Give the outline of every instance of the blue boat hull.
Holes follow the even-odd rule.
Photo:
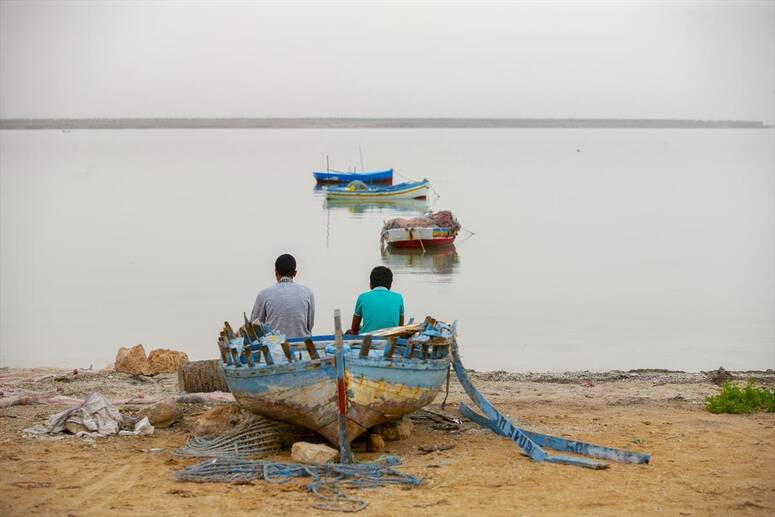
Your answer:
[[[289,422],[317,432],[334,444],[338,444],[337,378],[334,356],[322,354],[320,358],[301,360],[289,363],[257,366],[222,364],[225,382],[241,407],[267,418]],[[366,357],[360,357],[356,348],[347,354],[345,365],[348,411],[347,440],[351,441],[373,426],[399,418],[431,403],[444,385],[450,361],[449,355],[435,358],[407,358],[399,355],[385,359],[381,350],[374,350]],[[353,346],[357,346],[353,339],[347,339]]]
[[[326,190],[326,194],[327,200],[351,201],[366,202],[392,202],[397,200],[418,199],[423,199],[427,197],[430,187],[430,183],[426,180],[402,183],[390,186],[372,186],[367,189],[361,190],[351,190],[347,187],[342,186],[330,187]]]
[[[342,183],[347,183],[358,180],[367,183],[392,183],[393,177],[393,168],[387,170],[357,173],[349,173],[334,171],[326,171],[328,172],[316,171],[312,173],[318,183],[327,183],[331,184]]]

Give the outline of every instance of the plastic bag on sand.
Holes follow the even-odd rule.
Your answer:
[[[24,431],[31,435],[48,434],[58,434],[64,431],[82,428],[77,434],[81,436],[85,434],[91,436],[103,436],[119,434],[120,428],[125,419],[115,406],[98,393],[92,393],[78,406],[67,409],[50,417],[46,426],[38,425]],[[132,435],[147,434],[152,434],[155,430],[145,417],[135,426],[135,430],[128,433]]]
[[[149,435],[154,433],[155,429],[153,425],[149,421],[147,416],[138,421],[135,426],[134,431],[120,431],[118,434],[121,436],[130,436]]]
[[[48,422],[49,434],[62,432],[68,422],[81,425],[91,432],[95,432],[100,435],[108,435],[117,434],[123,421],[123,416],[108,400],[98,393],[91,393],[80,406],[65,410],[50,417]]]

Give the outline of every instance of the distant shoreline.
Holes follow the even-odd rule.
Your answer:
[[[78,119],[68,118],[64,119],[0,119],[0,129],[15,130],[53,129],[57,130],[80,129],[373,129],[485,129],[540,128],[651,129],[696,128],[716,129],[723,128],[744,128],[761,129],[774,127],[759,121],[729,120],[640,119],[505,118],[101,118]]]

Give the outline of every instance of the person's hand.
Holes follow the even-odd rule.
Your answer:
[[[357,332],[355,332],[351,329],[347,329],[345,332],[345,335],[357,335]]]

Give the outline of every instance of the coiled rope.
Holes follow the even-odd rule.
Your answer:
[[[199,463],[176,473],[176,478],[181,481],[200,482],[249,482],[260,478],[271,483],[284,483],[298,477],[310,477],[313,481],[306,486],[318,500],[312,507],[322,510],[346,512],[357,512],[369,506],[366,501],[353,498],[345,494],[342,490],[351,489],[373,488],[391,485],[419,486],[421,479],[398,471],[394,467],[401,464],[400,458],[393,456],[382,456],[375,462],[352,464],[333,464],[311,465],[286,463],[258,460],[254,461],[231,458],[216,458]]]

